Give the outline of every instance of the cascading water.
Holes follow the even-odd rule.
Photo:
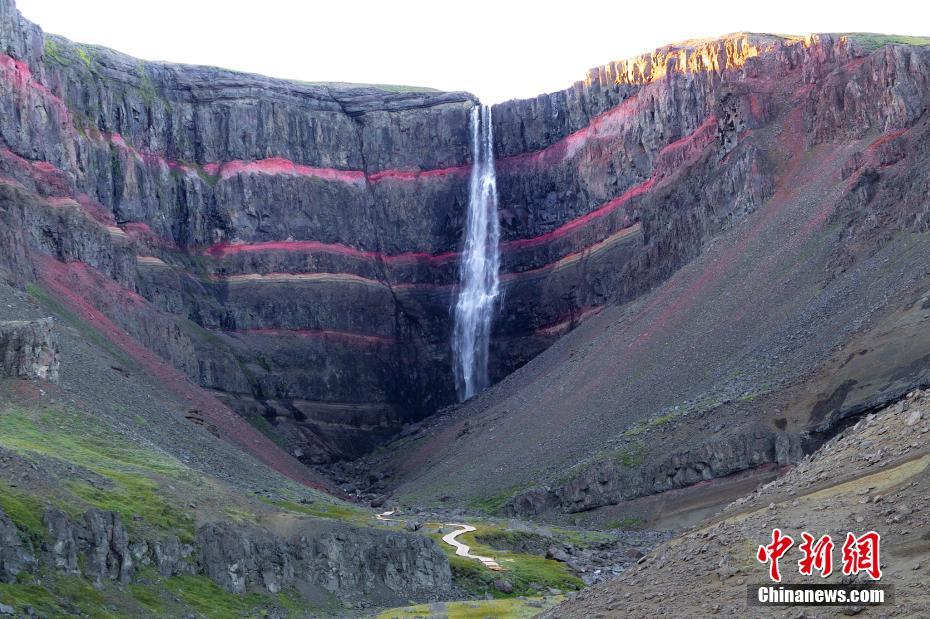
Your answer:
[[[465,244],[460,265],[460,286],[454,313],[453,351],[457,390],[460,400],[465,400],[475,395],[488,386],[488,357],[492,316],[496,300],[499,295],[499,244],[500,230],[497,209],[497,194],[493,147],[492,121],[490,107],[482,105],[473,109],[470,120],[472,139],[473,165],[471,173]]]

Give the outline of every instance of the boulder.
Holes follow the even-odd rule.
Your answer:
[[[60,363],[58,338],[53,329],[53,320],[48,318],[32,321],[8,321],[0,322],[0,377],[7,377],[33,379],[42,379],[54,382],[58,380]]]

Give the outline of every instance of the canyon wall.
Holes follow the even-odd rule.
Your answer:
[[[21,17],[11,0],[0,0],[0,180],[35,199],[35,207],[23,210],[21,194],[3,190],[0,265],[20,285],[33,280],[60,296],[68,291],[230,406],[263,428],[269,420],[278,441],[307,463],[358,455],[393,434],[399,426],[454,401],[449,339],[471,161],[468,113],[477,102],[472,95],[411,88],[292,82],[210,68],[148,62],[50,35]],[[818,76],[855,55],[846,40],[824,36],[804,40],[755,35],[735,35],[718,40],[685,44],[600,68],[566,91],[493,107],[502,227],[503,298],[492,341],[492,379],[501,379],[606,304],[624,302],[651,288],[700,252],[704,242],[759,205],[771,191],[770,162],[740,135],[767,122],[769,82],[797,69]]]

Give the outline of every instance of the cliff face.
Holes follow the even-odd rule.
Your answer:
[[[449,290],[455,276],[457,247],[466,209],[470,138],[467,115],[475,100],[469,94],[294,83],[214,69],[144,63],[102,48],[77,45],[50,35],[20,17],[11,1],[0,6],[2,56],[0,60],[0,171],[6,182],[38,195],[34,208],[24,208],[18,194],[5,201],[3,267],[20,283],[36,278],[59,293],[74,292],[84,311],[101,311],[122,329],[245,415],[272,417],[296,452],[315,460],[362,451],[402,421],[422,415],[452,399],[447,343]]]
[[[447,496],[463,505],[489,497],[508,499],[511,511],[612,522],[630,518],[647,521],[731,498],[732,484],[759,482],[812,449],[848,420],[927,383],[930,204],[927,200],[930,88],[930,48],[827,35],[798,39],[750,35],[664,48],[647,57],[605,67],[569,91],[496,107],[501,195],[506,227],[505,270],[526,259],[545,265],[537,287],[509,272],[500,360],[520,347],[503,344],[539,342],[560,309],[571,321],[604,308],[479,398],[411,431],[382,458],[367,462],[393,476],[394,493],[415,505]],[[610,240],[624,230],[636,231],[613,245]]]
[[[421,417],[454,400],[449,341],[453,295],[466,208],[470,156],[469,111],[477,102],[468,94],[289,82],[209,68],[142,62],[102,48],[72,44],[22,19],[10,0],[0,1],[0,177],[35,197],[35,208],[24,209],[18,193],[4,199],[1,264],[19,282],[36,279],[83,312],[98,312],[247,418],[269,418],[290,451],[308,462],[356,455],[393,433],[401,423]],[[493,340],[492,378],[502,378],[605,305],[632,299],[664,279],[700,252],[706,241],[758,206],[772,192],[771,161],[743,136],[768,122],[774,83],[800,72],[809,81],[863,55],[842,38],[789,39],[736,34],[722,40],[665,48],[647,56],[603,67],[567,91],[497,106],[493,109],[501,202],[504,297]],[[915,117],[914,98],[922,95],[863,83],[890,93],[882,106],[850,101],[872,125],[892,125]],[[838,121],[811,100],[812,135]],[[892,80],[907,59],[889,59],[883,77]]]

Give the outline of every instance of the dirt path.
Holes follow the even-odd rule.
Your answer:
[[[474,526],[458,523],[437,523],[429,522],[425,525],[444,527],[456,527],[456,530],[446,534],[442,537],[442,541],[455,549],[455,555],[479,561],[487,568],[493,571],[508,571],[503,567],[493,558],[472,554],[470,550],[470,546],[457,540],[459,536],[466,533],[473,532],[477,530]],[[387,522],[398,522],[402,520],[390,517],[396,514],[398,510],[390,510],[376,515],[376,520]]]

